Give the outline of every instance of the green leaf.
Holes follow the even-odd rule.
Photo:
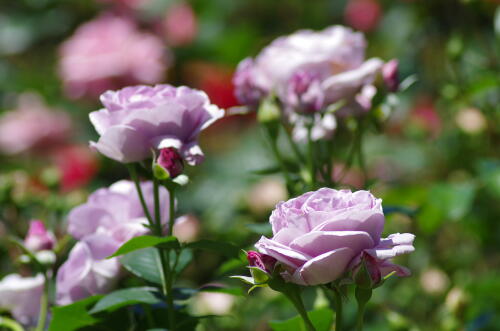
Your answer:
[[[193,254],[191,250],[187,249],[182,249],[179,254],[178,259],[177,265],[175,269],[177,275],[181,273],[189,264],[191,262],[193,258]],[[173,264],[175,257],[175,252],[171,251],[170,254],[170,260]]]
[[[18,331],[24,331],[24,328],[17,322],[16,321],[6,317],[2,316],[0,316],[0,330],[9,329],[7,330]]]
[[[333,311],[327,308],[321,308],[308,312],[309,318],[312,322],[316,330],[317,331],[330,331],[333,321]],[[275,331],[307,331],[302,319],[298,314],[297,316],[287,320],[283,321],[270,321],[270,327]]]
[[[162,284],[161,269],[160,258],[158,252],[155,248],[150,247],[140,250],[134,251],[123,256],[120,260],[120,262],[124,267],[126,269],[135,275],[148,281],[157,284]]]
[[[100,318],[94,317],[88,313],[87,309],[97,301],[102,298],[102,295],[97,295],[81,300],[69,305],[52,308],[52,319],[49,327],[49,331],[62,331],[60,330],[70,331],[77,330],[83,327],[92,325],[100,322]]]
[[[147,235],[143,236],[135,237],[131,239],[122,245],[115,253],[107,258],[110,258],[122,255],[141,249],[156,246],[169,249],[175,249],[181,247],[176,237],[172,236],[166,237],[159,237]]]
[[[217,252],[225,256],[232,258],[237,258],[239,255],[240,249],[234,245],[226,242],[219,241],[205,240],[206,239],[186,244],[186,246],[184,247],[196,249],[209,250]]]
[[[115,291],[105,296],[97,302],[97,303],[88,313],[94,314],[99,312],[108,311],[112,311],[122,307],[141,303],[150,304],[155,304],[161,302],[152,292],[156,290],[155,288],[147,287],[137,287],[133,288],[129,288]]]

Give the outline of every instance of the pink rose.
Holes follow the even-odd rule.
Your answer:
[[[60,51],[59,73],[63,81],[67,93],[70,97],[77,98],[85,95],[94,97],[109,89],[116,89],[127,85],[141,83],[157,83],[163,79],[166,68],[170,61],[170,56],[165,46],[159,38],[153,35],[139,31],[133,22],[125,18],[108,14],[103,14],[94,20],[84,24],[77,29],[73,36],[62,44]]]
[[[24,243],[27,248],[35,252],[42,250],[50,250],[54,247],[55,243],[55,238],[53,234],[46,229],[44,223],[39,220],[32,220],[26,237]]]
[[[71,122],[69,116],[65,113],[61,111],[51,109],[46,106],[38,95],[25,93],[20,95],[17,109],[3,114],[0,118],[0,149],[3,153],[12,154],[27,152],[47,151],[47,149],[64,143],[68,137],[71,130]]]

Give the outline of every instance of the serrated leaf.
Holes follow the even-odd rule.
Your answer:
[[[135,237],[131,239],[122,245],[115,253],[107,258],[110,258],[126,254],[140,249],[157,246],[165,248],[175,249],[181,247],[176,237],[172,236],[166,237],[159,237],[147,235],[143,236]]]
[[[60,330],[70,331],[77,330],[83,327],[92,325],[98,323],[101,319],[89,314],[87,310],[89,307],[102,298],[102,295],[97,295],[81,300],[69,305],[52,308],[52,319],[49,327],[49,331],[62,331]]]
[[[207,250],[218,252],[222,255],[232,258],[237,258],[239,255],[240,249],[234,245],[226,242],[219,241],[215,241],[203,239],[201,240],[186,244],[185,247],[189,248]]]
[[[142,303],[148,304],[152,305],[161,302],[152,292],[157,290],[155,288],[147,287],[137,287],[133,288],[129,288],[115,291],[105,296],[97,302],[97,303],[88,313],[93,314],[105,311],[112,311],[125,306]]]
[[[309,318],[317,331],[330,331],[333,321],[333,311],[327,308],[321,308],[308,312]],[[308,331],[307,330],[301,317],[297,316],[290,319],[283,321],[270,321],[269,324],[273,331],[278,331]]]

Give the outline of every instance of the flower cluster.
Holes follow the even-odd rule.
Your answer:
[[[304,135],[300,132],[304,125],[303,114],[328,113],[330,107],[336,105],[336,115],[341,116],[363,114],[371,108],[371,101],[376,92],[373,82],[384,66],[384,62],[377,58],[365,59],[366,42],[363,34],[341,26],[334,26],[318,32],[302,30],[288,36],[278,38],[265,48],[261,52],[255,59],[247,58],[240,63],[234,78],[235,94],[241,103],[253,107],[261,103],[263,99],[275,96],[283,106],[285,115],[298,131],[295,135],[297,140],[304,140]],[[316,128],[315,140],[328,137],[336,127],[330,113],[325,120],[319,115],[313,119]]]

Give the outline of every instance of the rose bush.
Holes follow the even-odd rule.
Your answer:
[[[203,160],[203,154],[197,141],[200,132],[224,115],[224,111],[211,103],[204,92],[183,86],[177,88],[169,85],[157,85],[153,87],[147,86],[140,86],[128,87],[118,91],[108,91],[101,96],[101,100],[106,108],[90,113],[90,119],[96,130],[100,135],[98,142],[92,142],[91,145],[104,155],[117,161],[125,163],[141,161],[151,156],[151,149],[175,148],[189,165],[196,165]]]
[[[302,285],[315,285],[329,283],[341,277],[359,264],[362,254],[369,254],[374,257],[382,274],[386,275],[393,271],[402,276],[408,275],[409,270],[393,264],[389,260],[396,256],[414,251],[413,243],[414,235],[408,233],[391,235],[385,239],[381,238],[385,220],[380,199],[375,198],[369,191],[336,190],[328,188],[322,188],[278,204],[270,217],[273,233],[272,239],[262,237],[255,246],[261,253],[275,258],[284,268],[282,275],[285,280]]]

